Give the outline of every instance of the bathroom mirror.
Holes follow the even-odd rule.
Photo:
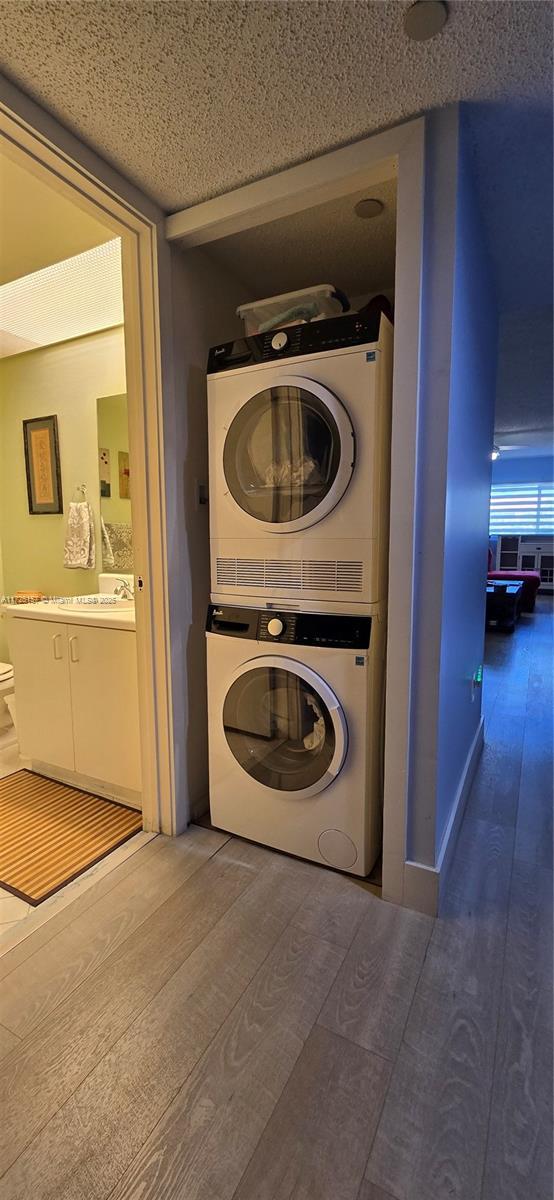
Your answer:
[[[97,398],[98,450],[101,534],[102,568],[103,572],[128,573],[133,571],[131,483],[129,459],[127,395],[117,395]]]

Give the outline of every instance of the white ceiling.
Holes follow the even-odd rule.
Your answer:
[[[83,211],[43,179],[7,154],[7,148],[0,149],[0,285],[30,274],[106,242],[113,234],[108,228]]]
[[[221,262],[248,287],[252,300],[322,283],[330,283],[343,290],[351,299],[376,292],[390,292],[394,287],[396,227],[396,182],[392,180],[354,194],[217,241],[207,249],[211,257]],[[382,213],[374,219],[361,219],[354,214],[354,204],[364,196],[379,199],[384,205]]]
[[[0,66],[10,77],[170,211],[188,206],[434,107],[460,100],[467,101],[482,200],[490,237],[503,309],[551,302],[551,84],[552,6],[542,0],[450,0],[448,23],[440,36],[424,44],[408,41],[401,20],[411,0],[306,0],[163,0],[72,0],[70,5],[53,0],[17,0],[4,24]]]

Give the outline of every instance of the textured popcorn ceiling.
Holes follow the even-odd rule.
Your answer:
[[[15,0],[4,7],[2,70],[170,211],[188,206],[429,109],[460,99],[469,101],[479,179],[503,307],[519,308],[524,303],[546,304],[550,298],[551,175],[549,166],[552,20],[551,4],[538,0],[450,0],[448,22],[442,35],[427,43],[411,43],[402,32],[403,0],[262,0],[168,0],[153,3],[148,0]]]
[[[212,257],[221,262],[250,288],[251,298],[256,299],[321,283],[331,283],[345,291],[350,298],[394,288],[396,208],[396,182],[390,181],[288,217],[280,219],[215,242],[208,250]],[[378,199],[384,204],[383,212],[375,219],[359,219],[354,212],[354,204],[365,195]]]

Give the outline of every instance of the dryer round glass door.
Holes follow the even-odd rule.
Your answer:
[[[284,533],[302,529],[318,522],[335,507],[347,488],[354,468],[354,433],[349,417],[340,401],[324,386],[306,378],[295,376],[277,376],[275,382],[246,400],[233,419],[226,436],[223,452],[223,469],[229,493],[239,507],[267,530]]]
[[[228,746],[236,761],[253,779],[271,789],[301,797],[313,795],[327,787],[341,770],[347,750],[347,726],[339,701],[325,682],[310,669],[280,656],[268,657],[244,664],[229,687],[223,707],[223,725]]]

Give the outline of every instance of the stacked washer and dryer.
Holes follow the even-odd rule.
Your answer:
[[[365,877],[371,871],[381,846],[382,766],[392,371],[392,328],[385,315],[349,315],[244,338],[212,348],[208,364],[210,488],[211,598],[207,622],[210,800],[213,825],[298,856]]]

